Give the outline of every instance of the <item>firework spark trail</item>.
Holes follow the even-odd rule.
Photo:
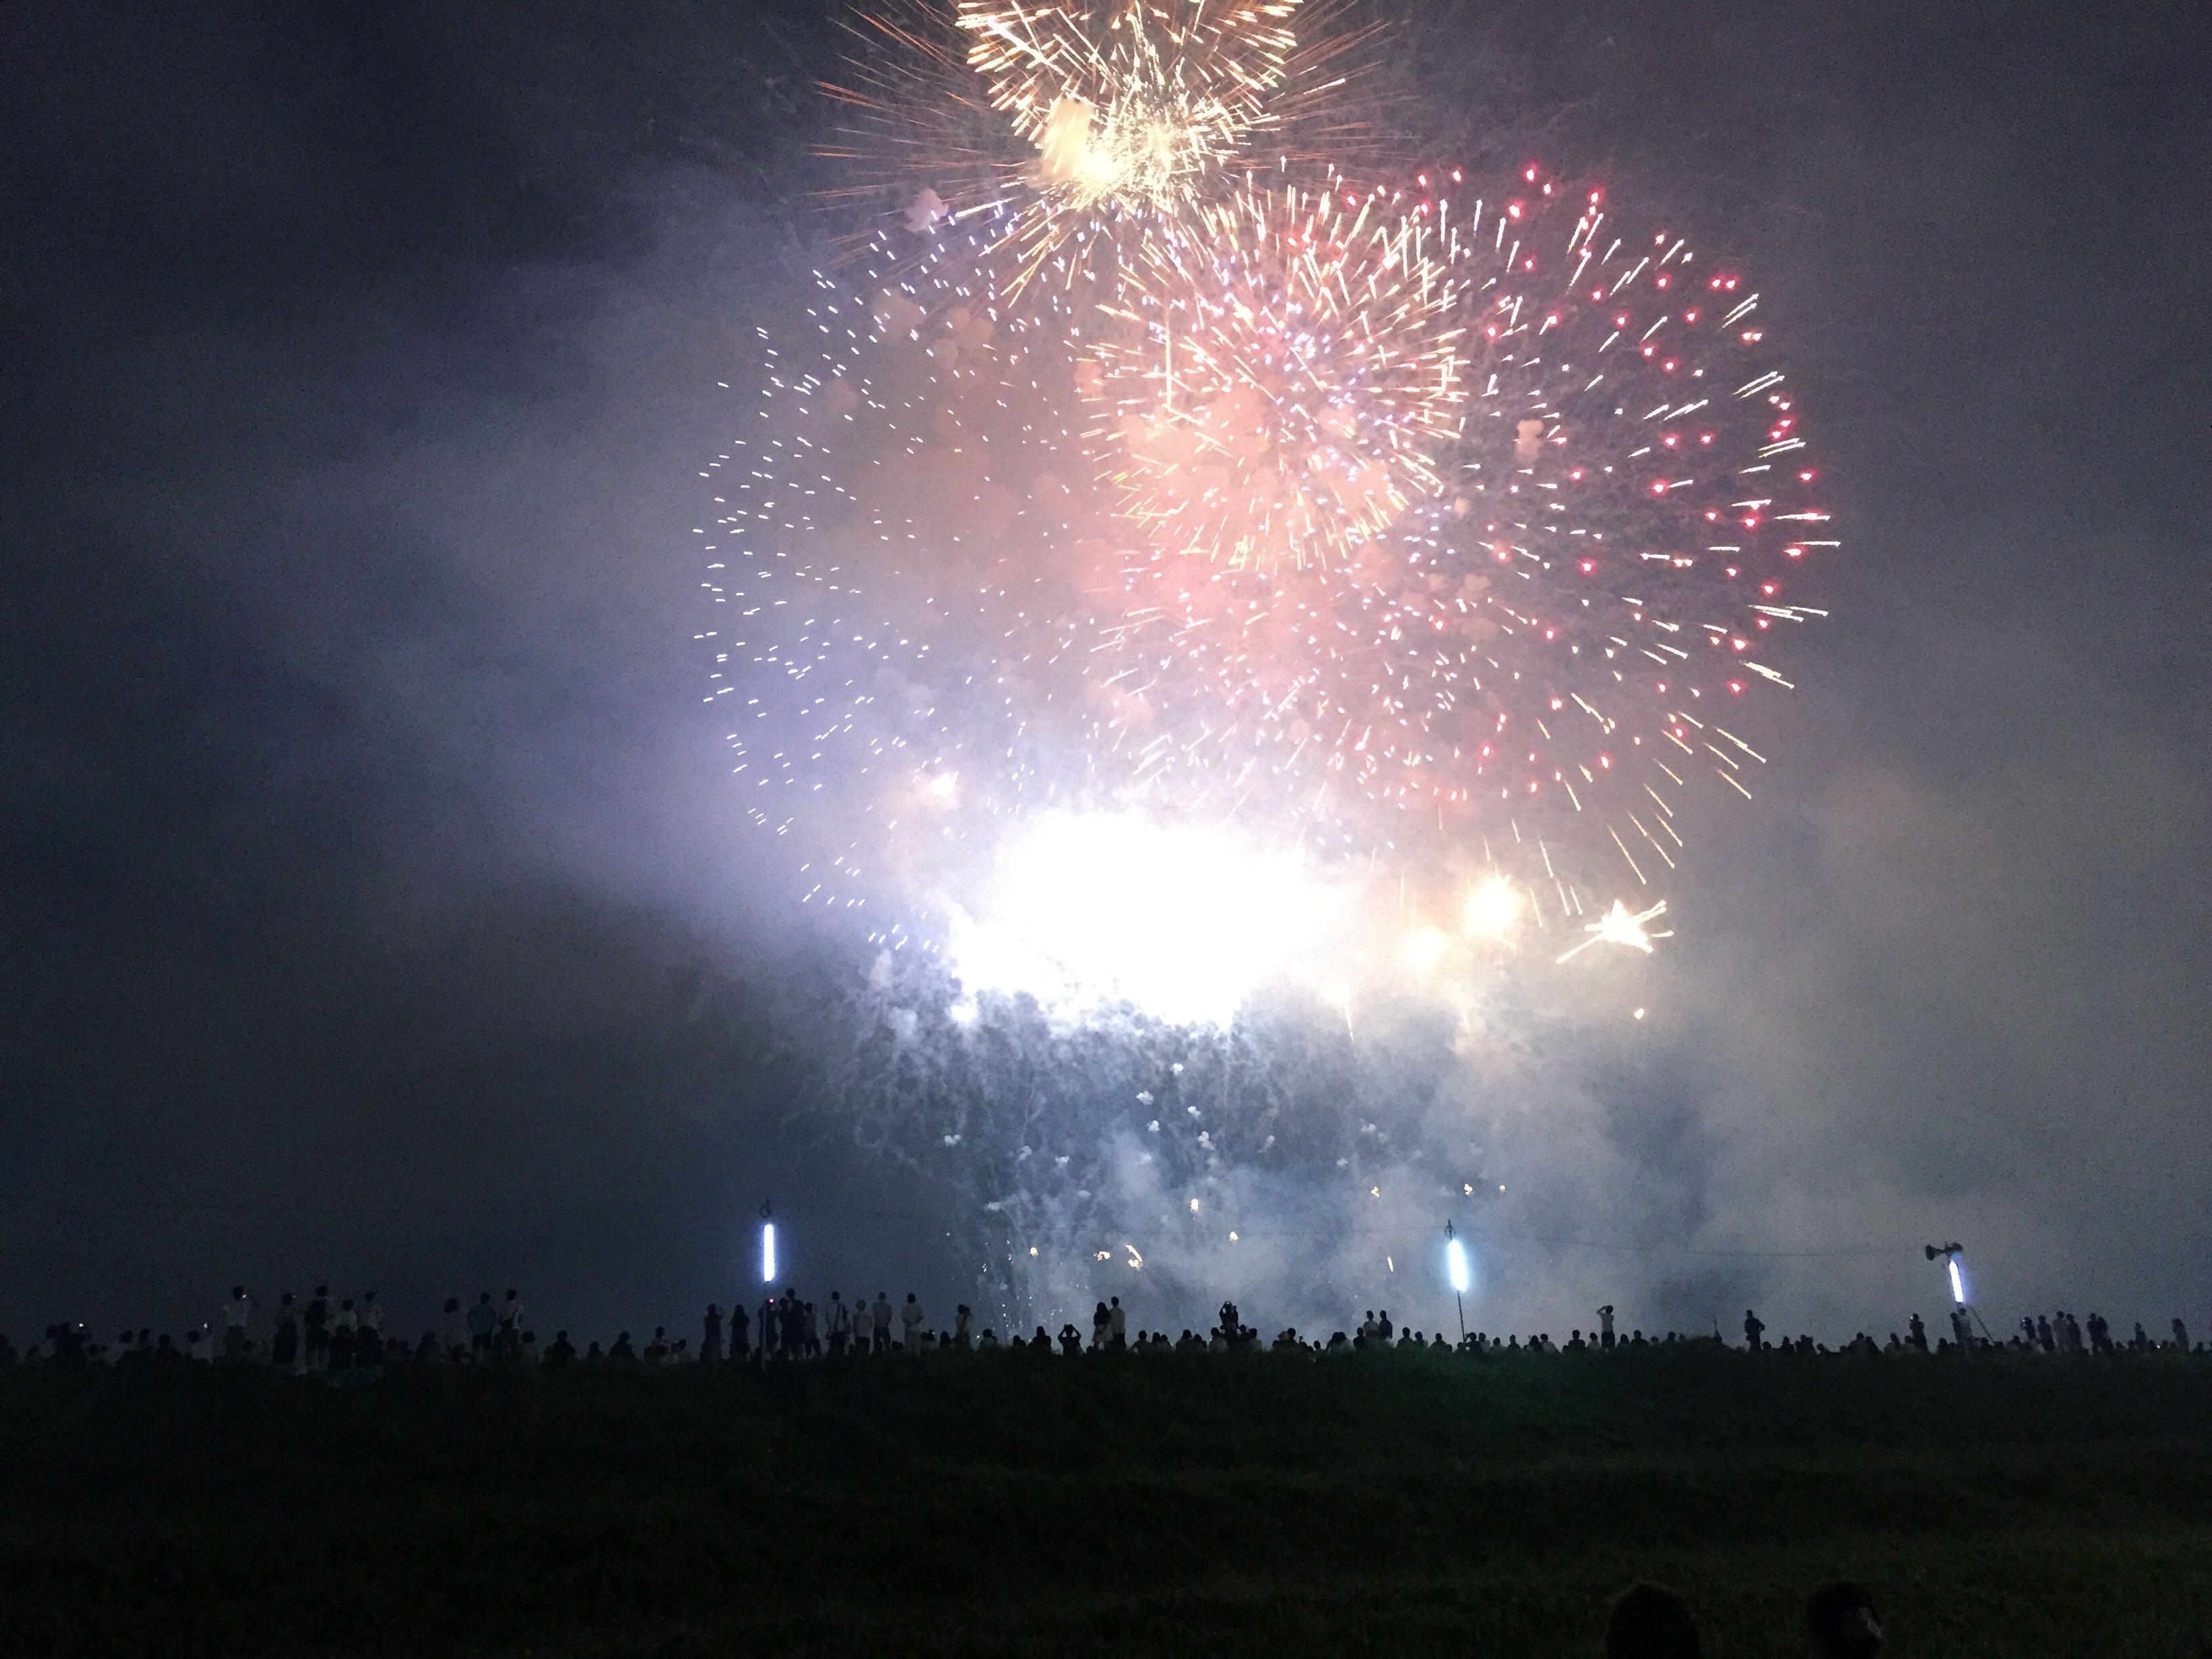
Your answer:
[[[1196,554],[1243,568],[1340,558],[1388,529],[1409,503],[1441,489],[1435,456],[1458,436],[1463,405],[1457,296],[1448,266],[1431,255],[1418,223],[1335,185],[1308,191],[1247,187],[1206,216],[1198,234],[1176,240],[1152,270],[1133,278],[1126,303],[1103,307],[1112,322],[1097,338],[1085,389],[1103,411],[1095,432],[1112,447],[1109,471],[1123,513],[1164,555]]]
[[[1000,295],[1010,303],[1048,270],[1114,283],[1123,268],[1142,269],[1245,177],[1304,151],[1306,133],[1339,143],[1361,125],[1346,89],[1358,77],[1358,57],[1376,30],[1342,27],[1333,0],[894,0],[846,25],[858,44],[842,80],[822,88],[841,109],[839,136],[821,154],[858,167],[854,181],[830,193],[833,202],[878,204],[885,179],[924,181],[901,209],[915,227],[990,212],[1008,261]]]
[[[1432,465],[1443,487],[1322,568],[1156,555],[1121,572],[1116,684],[1136,720],[1194,738],[1167,748],[1169,765],[1254,767],[1275,800],[1358,842],[1439,857],[1468,848],[1528,886],[1540,908],[1571,919],[1624,876],[1643,888],[1666,880],[1683,855],[1679,811],[1686,784],[1705,770],[1744,796],[1766,751],[1746,734],[1747,705],[1791,683],[1767,658],[1787,634],[1826,614],[1797,596],[1831,539],[1795,404],[1740,275],[1705,268],[1682,238],[1617,228],[1596,192],[1571,196],[1531,169],[1504,202],[1455,201],[1443,185],[1358,198],[1378,222],[1427,226],[1464,329],[1468,418]]]

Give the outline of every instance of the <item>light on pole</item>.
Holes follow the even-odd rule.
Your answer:
[[[1944,1244],[1930,1244],[1924,1247],[1924,1255],[1929,1262],[1940,1258],[1946,1260],[1949,1284],[1954,1304],[1960,1307],[1966,1306],[1968,1301],[1960,1260],[1964,1247],[1955,1241]]]
[[[1466,1335],[1463,1298],[1471,1283],[1469,1262],[1464,1245],[1456,1237],[1455,1225],[1448,1220],[1446,1229],[1447,1239],[1446,1259],[1449,1276],[1455,1291],[1461,1340],[1463,1344]]]
[[[763,1218],[761,1248],[762,1283],[772,1285],[778,1276],[775,1226],[769,1216],[770,1206],[763,1202],[761,1212]]]

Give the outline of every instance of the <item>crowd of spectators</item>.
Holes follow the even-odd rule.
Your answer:
[[[212,1362],[264,1364],[298,1373],[354,1373],[404,1364],[626,1364],[765,1363],[865,1356],[1018,1350],[1048,1354],[1269,1352],[1329,1355],[1392,1349],[1462,1353],[1474,1358],[1601,1352],[1722,1340],[1719,1333],[1617,1334],[1613,1306],[1596,1309],[1592,1325],[1556,1342],[1549,1333],[1448,1335],[1397,1325],[1387,1310],[1368,1310],[1356,1326],[1320,1338],[1288,1327],[1266,1340],[1226,1301],[1206,1330],[1130,1329],[1118,1296],[1097,1303],[1086,1333],[1074,1320],[1002,1334],[958,1304],[949,1322],[933,1320],[914,1291],[895,1303],[885,1290],[848,1301],[835,1289],[820,1306],[790,1287],[755,1306],[709,1304],[700,1321],[697,1342],[659,1326],[641,1345],[629,1329],[580,1348],[565,1328],[542,1344],[516,1289],[446,1298],[439,1321],[412,1340],[385,1331],[385,1310],[374,1289],[339,1298],[320,1284],[305,1299],[288,1291],[268,1308],[243,1285],[234,1286],[215,1322],[188,1330],[181,1344],[169,1333],[124,1329],[110,1345],[73,1322],[50,1326],[21,1352],[0,1333],[0,1365],[27,1363],[76,1365]],[[1744,1349],[1786,1354],[2020,1352],[2087,1355],[2193,1351],[2184,1320],[2173,1318],[2167,1336],[2153,1338],[2140,1322],[2124,1338],[2098,1313],[2027,1315],[2002,1338],[1990,1331],[1969,1308],[1952,1310],[1949,1334],[1933,1342],[1919,1314],[1882,1341],[1863,1330],[1834,1350],[1807,1335],[1770,1340],[1755,1310],[1746,1310],[1741,1328]]]

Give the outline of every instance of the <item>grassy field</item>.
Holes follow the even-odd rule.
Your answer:
[[[1796,1655],[1805,1592],[1838,1574],[1865,1579],[1882,1603],[1895,1655],[2190,1655],[2212,1622],[2212,1364],[2182,1356],[1753,1358],[1699,1346],[1480,1364],[1447,1356],[1382,1354],[1316,1363],[1256,1354],[1072,1362],[1006,1355],[727,1372],[410,1370],[353,1390],[196,1367],[143,1376],[0,1372],[0,1651],[14,1654],[392,1654],[696,1655],[773,1652],[1595,1654],[1609,1598],[1638,1575],[1674,1585],[1698,1607],[1710,1654]]]

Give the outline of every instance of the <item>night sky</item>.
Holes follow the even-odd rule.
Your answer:
[[[931,1191],[782,1123],[811,1037],[790,989],[850,970],[795,909],[787,867],[737,811],[696,657],[698,462],[719,441],[763,292],[802,281],[824,226],[809,144],[837,47],[817,6],[11,7],[0,19],[7,335],[0,625],[0,1328],[18,1338],[60,1316],[175,1325],[210,1316],[226,1285],[377,1287],[410,1331],[447,1294],[517,1284],[549,1325],[672,1325],[739,1290],[757,1206],[772,1194],[817,1279],[955,1294]],[[1626,1181],[1686,1194],[1693,1231],[1563,1273],[1661,1324],[1760,1300],[1772,1326],[1844,1335],[1939,1306],[1920,1243],[1966,1239],[1992,1318],[2057,1305],[2145,1321],[2212,1316],[2212,926],[2205,560],[2212,495],[2212,27],[2201,6],[1459,4],[1425,5],[1388,118],[1476,164],[1534,158],[1666,206],[1758,275],[1837,495],[1843,554],[1759,803],[1698,811],[1663,1030],[1614,1103],[1608,1150]],[[1894,1249],[1843,1258],[1670,1253],[1695,1248]],[[1617,1238],[1604,1212],[1561,1224]]]

